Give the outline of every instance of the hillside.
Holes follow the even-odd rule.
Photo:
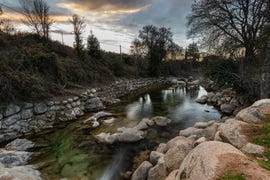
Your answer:
[[[118,77],[136,77],[140,74],[137,68],[131,61],[129,55],[123,55],[123,59],[122,62],[119,54],[102,51],[102,55],[100,59],[93,58],[86,54],[86,57],[84,61],[78,59],[73,48],[63,45],[56,41],[45,40],[34,34],[20,34],[10,35],[2,33],[0,35],[0,102],[33,100],[46,98],[58,95],[64,95],[66,89],[77,87],[87,86],[108,81]]]

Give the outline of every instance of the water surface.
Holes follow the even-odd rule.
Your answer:
[[[34,158],[32,163],[39,165],[41,171],[44,179],[58,179],[62,178],[79,179],[90,179],[111,180],[120,179],[121,173],[132,169],[132,163],[133,157],[143,150],[150,150],[156,147],[159,143],[164,142],[173,137],[177,136],[180,130],[193,125],[199,121],[206,121],[220,118],[220,113],[211,106],[198,104],[194,100],[199,97],[208,93],[201,87],[194,90],[188,90],[184,88],[171,88],[149,92],[136,97],[129,97],[123,100],[123,103],[106,109],[115,115],[113,124],[107,124],[103,123],[99,128],[92,130],[88,127],[82,124],[83,120],[91,115],[91,113],[77,121],[69,124],[63,124],[64,128],[58,129],[54,132],[49,133],[45,135],[34,137],[33,140],[41,146],[35,150],[41,154]],[[98,142],[93,136],[102,132],[116,132],[117,128],[122,127],[133,127],[143,118],[147,117],[160,116],[168,116],[173,121],[168,127],[158,128],[150,128],[146,139],[139,142],[127,144],[104,145]]]

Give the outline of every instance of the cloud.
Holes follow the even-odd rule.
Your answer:
[[[151,0],[61,0],[58,4],[59,7],[61,7],[69,9],[72,11],[79,12],[83,13],[88,11],[95,12],[101,12],[111,14],[117,14],[134,13],[139,11],[145,8],[150,4]]]

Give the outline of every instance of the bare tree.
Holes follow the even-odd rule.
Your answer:
[[[33,29],[37,34],[48,39],[49,37],[49,30],[54,21],[51,18],[49,13],[50,9],[50,8],[45,0],[20,0],[21,8],[23,14],[25,18],[22,21],[27,25]]]
[[[198,0],[193,3],[192,8],[192,14],[188,18],[188,25],[190,26],[189,35],[193,35],[198,37],[203,35],[203,39],[207,45],[214,46],[219,48],[224,46],[224,50],[228,50],[240,48],[245,48],[245,55],[246,59],[252,60],[254,57],[258,46],[260,42],[259,39],[263,32],[264,27],[266,23],[266,17],[263,15],[267,8],[267,0]]]
[[[11,20],[6,18],[0,18],[0,32],[4,32],[8,34],[9,34],[15,31],[15,29],[12,23],[11,24]],[[4,13],[1,6],[0,7],[0,16]]]
[[[75,37],[74,47],[77,53],[78,57],[82,60],[84,60],[84,48],[82,34],[84,31],[86,26],[84,18],[81,17],[76,14],[74,14],[70,20],[69,18],[70,23],[72,24],[74,29],[73,32]]]

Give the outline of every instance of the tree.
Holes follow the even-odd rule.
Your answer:
[[[170,58],[175,60],[177,57],[177,55],[181,55],[183,52],[183,48],[176,44],[177,43],[173,43],[169,46],[168,53],[170,57]]]
[[[267,10],[267,5],[266,0],[198,0],[193,3],[192,8],[192,14],[188,18],[188,24],[190,28],[188,35],[198,37],[202,35],[205,43],[209,46],[219,48],[224,47],[224,51],[230,49],[245,48],[245,55],[246,59],[251,60],[253,59],[258,46],[260,42],[259,39],[263,32],[264,27],[266,23],[266,18],[263,13]]]
[[[138,46],[139,44],[141,49],[146,52],[146,57],[147,57],[149,61],[148,70],[150,76],[159,76],[160,72],[160,67],[162,60],[166,57],[168,52],[169,52],[169,48],[173,42],[172,37],[173,35],[169,28],[161,27],[159,28],[155,26],[151,25],[147,25],[142,28],[143,29],[139,31],[139,34],[138,39],[133,41],[133,46],[134,48],[137,43]],[[134,44],[135,41],[136,44]]]
[[[75,39],[74,46],[75,49],[79,58],[82,60],[84,60],[84,49],[82,33],[83,33],[86,26],[84,18],[81,17],[76,14],[75,13],[69,21],[73,26],[73,31]]]
[[[97,59],[101,58],[100,45],[99,40],[98,42],[97,36],[96,38],[92,32],[91,30],[89,37],[88,35],[87,44],[87,51],[88,55]]]
[[[131,49],[130,51],[132,55],[136,57],[137,60],[140,58],[144,57],[147,53],[146,53],[144,48],[143,45],[140,40],[136,38],[136,40],[135,38],[132,42]]]
[[[6,18],[0,18],[0,32],[3,32],[9,34],[13,32],[14,30],[15,32],[15,29],[12,23],[11,24],[11,20]],[[3,11],[1,5],[0,8],[0,17],[3,13]]]
[[[194,61],[198,60],[200,56],[198,47],[197,43],[192,43],[190,44],[189,44],[187,49],[186,51],[186,55],[187,57],[191,57],[193,61]]]
[[[49,13],[50,9],[50,8],[45,0],[20,0],[22,14],[24,15],[23,23],[24,23],[33,29],[38,35],[47,39],[49,38],[49,30],[52,24],[53,24],[53,20],[51,18]]]

